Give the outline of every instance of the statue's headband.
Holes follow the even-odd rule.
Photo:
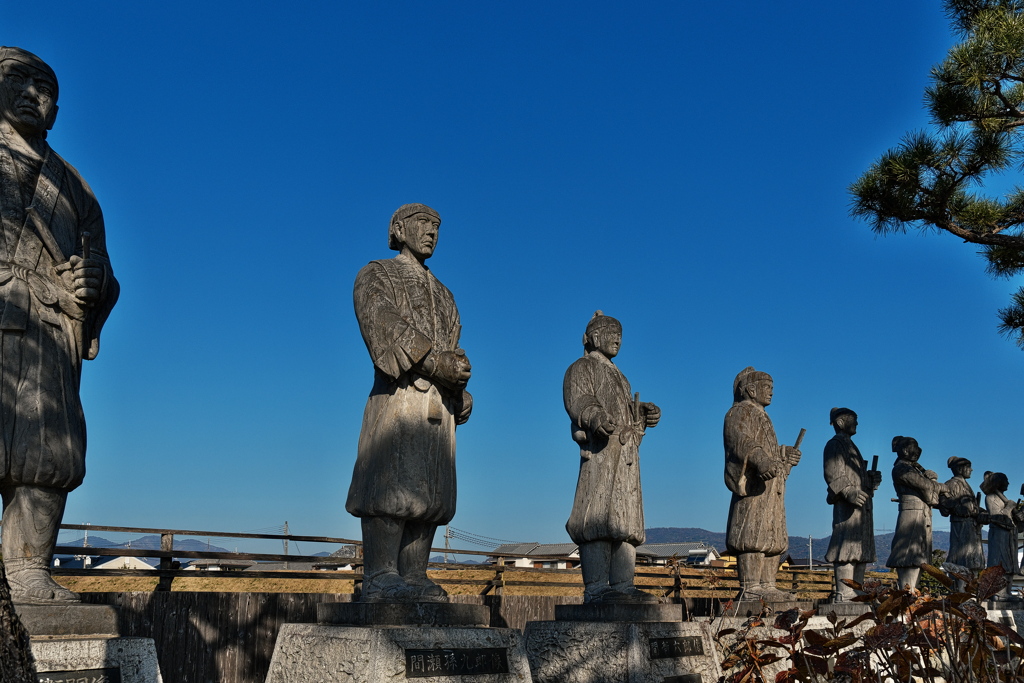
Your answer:
[[[622,327],[620,321],[613,317],[604,315],[602,311],[598,310],[588,323],[586,330],[586,334],[608,327],[614,327],[621,331]]]
[[[424,213],[432,216],[440,220],[439,214],[433,209],[423,204],[417,203],[411,203],[399,207],[392,216],[391,223],[398,221],[404,220],[418,213]]]
[[[741,387],[758,380],[772,381],[772,377],[767,373],[762,371],[756,371],[753,367],[748,367],[739,372],[734,381],[733,389],[735,394]]]
[[[52,68],[37,56],[21,48],[13,47],[0,46],[0,63],[7,61],[15,61],[43,72],[51,78],[55,86],[58,84],[56,75]]]
[[[395,228],[397,223],[419,213],[424,213],[434,217],[440,222],[440,216],[435,210],[423,204],[418,203],[404,204],[396,210],[393,215],[389,224],[389,248],[397,251],[401,250],[401,245],[395,233]]]

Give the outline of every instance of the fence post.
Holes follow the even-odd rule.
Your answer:
[[[498,558],[498,564],[496,568],[495,586],[494,595],[501,596],[503,595],[503,589],[504,583],[503,574],[505,569],[504,564],[504,558]]]
[[[682,587],[679,566],[678,561],[674,567],[674,589],[673,591],[675,599],[680,600],[681,602],[682,594]]]
[[[161,533],[160,550],[168,552],[173,551],[173,543],[174,537],[173,533]],[[170,591],[173,579],[171,576],[160,576],[156,591]],[[158,569],[168,571],[172,569],[172,557],[168,556],[161,556],[159,563]]]

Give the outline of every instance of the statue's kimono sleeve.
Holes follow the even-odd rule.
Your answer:
[[[828,486],[829,504],[840,498],[850,500],[854,494],[862,489],[860,471],[853,465],[861,457],[842,439],[835,437],[827,443],[824,452],[824,477]]]
[[[404,311],[400,307],[393,282],[383,267],[376,263],[370,263],[361,270],[357,276],[354,288],[354,306],[361,333],[376,368],[394,381],[424,358],[431,349],[432,345],[430,338],[416,330]]]
[[[586,358],[581,358],[572,364],[566,372],[563,383],[563,395],[564,405],[574,427],[586,431],[589,437],[607,418],[606,412],[598,396],[598,379],[594,362]]]
[[[939,498],[939,493],[943,485],[929,478],[916,468],[910,465],[898,460],[893,469],[892,474],[894,486],[902,485],[913,490],[918,493],[920,498],[929,506],[936,506]]]
[[[730,489],[741,495],[760,492],[761,487],[755,484],[751,491],[744,490],[753,482],[769,479],[783,472],[779,446],[768,438],[769,431],[760,423],[768,417],[743,402],[734,405],[727,415],[724,428],[724,439],[727,456],[727,464],[733,465],[727,469],[727,485],[729,482],[731,469],[737,480],[743,483],[738,486],[739,490],[730,485]]]

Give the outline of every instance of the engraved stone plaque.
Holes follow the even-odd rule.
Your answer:
[[[120,668],[109,668],[71,671],[49,672],[42,672],[37,674],[38,683],[121,683]]]
[[[650,659],[698,656],[704,654],[703,646],[701,638],[697,636],[684,636],[680,637],[660,638],[650,638]]]
[[[406,678],[421,677],[496,674],[509,673],[507,648],[447,648],[443,649],[405,649],[406,667]]]

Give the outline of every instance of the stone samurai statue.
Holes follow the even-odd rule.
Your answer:
[[[946,462],[954,476],[945,483],[947,494],[939,499],[939,513],[950,518],[950,536],[949,549],[946,559],[947,563],[978,572],[986,567],[986,559],[982,536],[982,528],[988,521],[988,515],[982,509],[974,491],[968,481],[973,473],[972,461],[956,456],[950,456]],[[956,579],[957,592],[964,590],[964,582]]]
[[[780,602],[791,601],[796,597],[776,588],[776,576],[781,556],[789,548],[784,500],[786,481],[792,467],[798,464],[801,454],[798,448],[779,444],[771,420],[765,411],[773,397],[773,381],[770,375],[748,366],[738,374],[733,383],[734,402],[724,420],[725,482],[732,494],[728,518],[726,544],[728,550],[737,556],[737,567],[743,599]]]
[[[345,509],[361,519],[365,565],[361,600],[368,602],[446,601],[445,591],[427,578],[426,570],[435,529],[451,520],[456,510],[455,427],[468,421],[473,400],[465,388],[471,373],[471,366],[459,344],[461,325],[453,295],[424,264],[437,246],[440,222],[439,213],[422,204],[405,204],[394,213],[389,226],[389,248],[401,252],[394,259],[373,261],[359,271],[354,288],[354,306],[360,329],[374,365],[375,381],[365,409],[353,477]]]
[[[1024,523],[1024,510],[1005,495],[1009,485],[1007,475],[1003,473],[986,471],[980,488],[985,495],[986,507],[989,523],[987,567],[1001,566],[1010,577],[1019,573],[1018,534]],[[992,599],[998,601],[1013,601],[1009,581]]]
[[[598,311],[588,323],[583,340],[585,354],[567,369],[563,385],[564,405],[572,423],[572,437],[580,446],[580,470],[573,507],[566,528],[570,537],[579,547],[585,591],[584,603],[657,602],[657,597],[634,588],[636,547],[645,541],[645,530],[638,453],[646,428],[657,426],[661,413],[654,403],[641,402],[633,395],[628,381],[612,361],[621,347],[622,329],[619,321]]]
[[[895,436],[892,441],[892,450],[898,455],[892,471],[892,481],[899,500],[899,511],[887,566],[896,569],[899,587],[916,588],[921,571],[920,564],[931,562],[932,546],[932,508],[938,504],[940,496],[946,492],[946,485],[938,482],[936,472],[925,469],[917,462],[923,451],[913,437]]]
[[[825,559],[834,564],[835,586],[833,600],[838,602],[851,600],[857,593],[841,580],[848,579],[863,585],[867,565],[876,560],[873,527],[873,495],[881,481],[881,472],[869,468],[851,437],[857,433],[858,422],[856,413],[847,408],[832,408],[829,419],[836,434],[826,445],[824,451],[824,477],[828,487],[827,502],[833,506],[833,531]]]
[[[38,57],[19,48],[0,47],[0,340],[0,396],[3,402],[0,411],[0,490],[3,500],[3,560],[15,602],[75,602],[78,597],[52,580],[49,568],[68,493],[81,484],[85,471],[86,429],[79,393],[82,361],[97,357],[100,331],[120,293],[107,256],[102,214],[93,193],[78,172],[49,147],[46,139],[57,114],[58,83],[54,71]]]

